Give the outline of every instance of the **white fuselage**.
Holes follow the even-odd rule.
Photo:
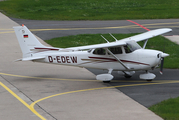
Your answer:
[[[75,66],[88,68],[105,69],[111,69],[115,70],[124,71],[127,69],[121,65],[113,56],[108,54],[102,55],[93,54],[93,49],[91,52],[87,51],[83,51],[65,52],[59,52],[61,51],[51,52],[52,51],[47,52],[47,51],[43,53],[43,52],[32,54],[35,56],[45,56],[45,59],[38,60],[34,60],[34,62],[41,62],[57,64],[64,65]],[[116,54],[116,57],[122,61],[125,65],[129,67],[129,71],[142,70],[147,70],[155,68],[160,62],[160,58],[158,54],[162,53],[161,51],[144,49],[139,49],[130,53],[126,53],[124,52],[121,54]]]

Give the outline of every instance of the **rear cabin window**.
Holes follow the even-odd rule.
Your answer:
[[[106,54],[106,50],[102,48],[98,48],[94,50],[93,53],[94,54],[101,55],[105,55]]]
[[[122,54],[123,53],[121,47],[110,47],[112,48],[107,48],[114,54]],[[102,48],[98,48],[94,50],[93,53],[93,54],[102,55],[106,55],[106,50]],[[109,53],[108,54],[109,56]]]
[[[112,47],[108,49],[114,54],[122,54],[122,50],[121,47]]]

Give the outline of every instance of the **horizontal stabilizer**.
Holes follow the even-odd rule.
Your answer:
[[[35,60],[44,59],[46,57],[44,56],[40,56],[36,57],[28,57],[16,60],[15,62],[20,61],[30,61]]]
[[[34,49],[30,49],[30,51],[36,52],[40,52],[51,51],[59,51],[60,49],[59,48],[49,47],[34,47]]]

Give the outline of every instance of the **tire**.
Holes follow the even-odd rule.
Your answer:
[[[133,76],[126,75],[123,77],[127,78],[131,78]]]
[[[110,83],[110,81],[103,81],[103,83]]]

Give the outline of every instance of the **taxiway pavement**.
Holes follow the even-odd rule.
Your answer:
[[[102,21],[55,21],[27,20],[10,18],[12,19],[18,23],[27,25],[32,31],[35,34],[44,40],[50,39],[50,38],[66,36],[80,34],[91,34],[102,33],[100,34],[109,33],[136,33],[147,32],[144,29],[128,21],[124,20]],[[179,84],[177,84],[178,79],[179,81],[178,75],[179,71],[176,69],[172,70],[170,69],[166,69],[168,70],[164,70],[164,74],[162,75],[159,74],[159,70],[151,71],[152,72],[157,75],[156,79],[153,81],[160,82],[171,82],[175,81],[175,83],[171,84],[150,85],[146,86],[120,87],[117,88],[128,96],[135,100],[141,104],[147,107],[149,107],[164,100],[171,98],[174,98],[179,96]],[[165,37],[176,43],[179,43],[179,35],[178,37],[179,31],[179,19],[155,19],[153,20],[133,20],[133,21],[138,23],[149,29],[168,28],[172,28],[173,31],[169,33],[165,34]],[[118,81],[116,82],[113,81],[109,84],[115,86],[122,84],[129,84],[127,85],[133,84],[146,82],[138,79],[140,78],[138,77],[140,72],[138,72],[130,79],[126,79],[122,76],[118,75],[117,73],[113,72],[113,75],[115,75],[115,79]],[[94,70],[90,70],[95,74],[102,73],[106,72],[108,71]]]
[[[0,95],[1,93],[0,108],[1,112],[0,113],[1,119],[10,120],[14,119],[23,120],[36,120],[43,119],[52,120],[56,119],[71,120],[71,119],[76,120],[103,120],[105,119],[110,120],[115,120],[120,119],[127,120],[131,119],[132,120],[161,120],[161,118],[150,111],[142,105],[135,101],[118,90],[114,87],[95,80],[95,75],[83,68],[79,68],[63,66],[57,66],[48,64],[44,64],[29,62],[14,62],[14,60],[21,58],[21,53],[15,34],[12,30],[13,26],[19,25],[1,13],[0,14],[0,57]]]
[[[146,32],[146,30],[142,28],[135,24],[125,20],[102,21],[57,21],[37,20],[26,20],[22,19],[10,18],[14,21],[21,25],[21,24],[25,24],[32,32],[43,40],[47,40],[53,38],[67,36],[71,35],[84,34],[95,34],[100,33],[98,34],[118,33],[139,33]],[[133,21],[143,25],[145,27],[152,30],[152,29],[165,28],[171,28],[174,30],[171,32],[164,35],[178,35],[179,33],[178,26],[179,28],[179,20],[177,19],[155,19],[153,20],[133,20]]]

